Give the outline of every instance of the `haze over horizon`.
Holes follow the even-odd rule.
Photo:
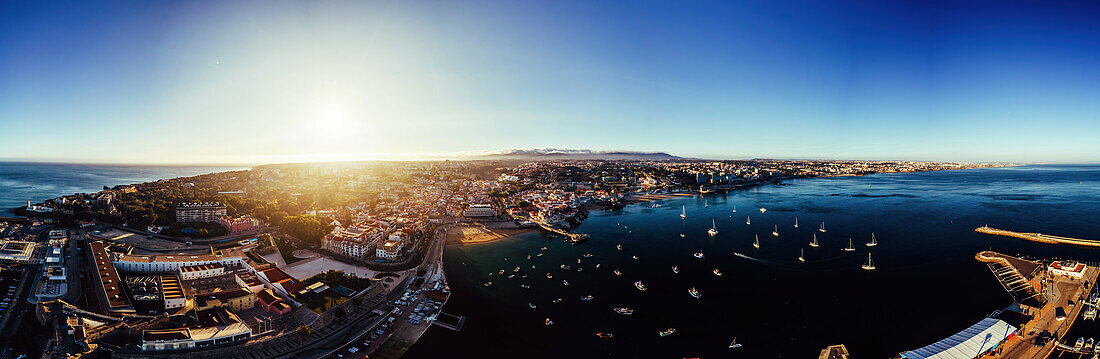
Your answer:
[[[558,148],[663,152],[682,157],[714,159],[778,158],[930,160],[934,161],[1100,163],[1100,64],[1100,4],[1085,1],[969,3],[912,1],[682,3],[647,1],[630,3],[494,1],[460,2],[351,3],[235,2],[11,2],[0,4],[0,161],[172,164],[249,164],[335,160],[418,159],[446,154],[518,148]]]

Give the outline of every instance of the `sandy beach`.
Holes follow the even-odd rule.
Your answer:
[[[446,240],[447,244],[462,244],[464,245],[488,243],[536,230],[531,228],[488,228],[482,225],[469,225],[454,228],[448,232]]]

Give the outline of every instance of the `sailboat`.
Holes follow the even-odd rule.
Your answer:
[[[876,246],[877,244],[877,239],[876,239],[874,234],[872,232],[871,241],[866,244],[866,246],[871,247]]]
[[[800,255],[797,259],[801,262],[806,262],[805,258],[804,257],[804,248],[800,248]]]
[[[766,208],[762,207],[761,206],[760,211],[762,214],[766,212]]]
[[[704,201],[704,206],[705,208],[709,207],[709,203],[705,200]]]
[[[862,269],[867,270],[875,270],[876,267],[872,260],[871,253],[868,253],[868,261],[864,264],[862,265]]]
[[[826,233],[825,225],[824,227],[824,222],[822,222],[820,228],[818,229],[819,231],[824,233],[825,231]]]
[[[795,219],[794,228],[798,228],[798,223],[797,216]]]
[[[775,225],[775,228],[772,233],[773,236],[778,237],[779,235],[777,225]]]
[[[751,225],[751,218],[747,216],[746,223],[746,225]]]
[[[758,236],[757,234],[754,242],[753,245],[754,248],[759,249],[760,247],[760,245]]]
[[[819,247],[819,244],[816,237],[816,233],[812,235],[812,240],[809,245],[812,247]]]
[[[843,248],[843,252],[844,251],[850,252],[855,251],[852,241],[851,237],[849,240],[849,243],[847,247]]]
[[[736,205],[735,205],[732,211],[734,213],[736,213],[737,212]]]
[[[737,344],[736,336],[729,345],[729,349],[734,349],[742,347],[742,344],[738,343]]]
[[[718,234],[714,220],[713,218],[712,221],[712,228],[708,230],[708,234],[711,236],[714,236]]]
[[[682,219],[686,219],[686,206],[682,206],[682,214],[681,212],[680,216]]]

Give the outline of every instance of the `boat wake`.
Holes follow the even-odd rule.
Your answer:
[[[739,253],[735,252],[734,254],[739,257],[753,261],[768,264],[777,265],[781,265],[781,263],[779,263],[762,259],[755,258]]]

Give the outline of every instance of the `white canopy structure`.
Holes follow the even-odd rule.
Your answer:
[[[901,358],[912,359],[969,359],[977,357],[995,348],[1006,339],[1016,333],[1018,328],[1002,320],[994,318],[986,318],[981,321],[962,331],[942,340],[919,349],[905,352],[901,354]]]

